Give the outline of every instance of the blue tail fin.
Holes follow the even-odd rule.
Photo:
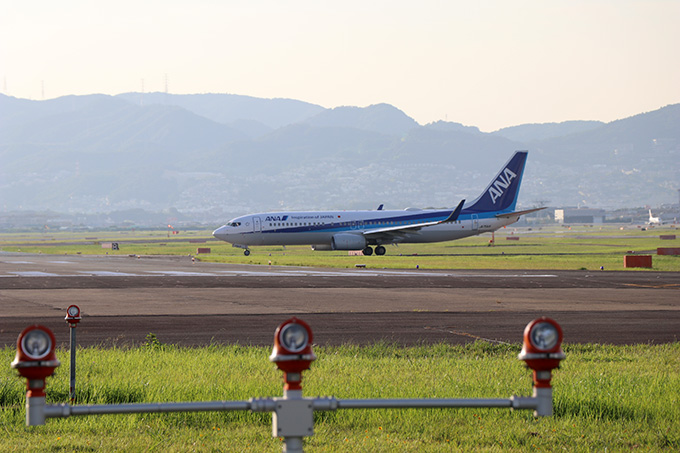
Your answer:
[[[513,211],[515,208],[525,165],[528,153],[527,151],[516,151],[509,161],[507,162],[481,195],[464,208],[466,214],[486,212]]]

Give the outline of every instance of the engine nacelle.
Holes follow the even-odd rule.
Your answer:
[[[333,250],[333,248],[331,244],[314,244],[316,245],[311,245],[312,250],[315,251],[329,251]]]
[[[354,234],[349,234],[345,233],[343,234],[337,234],[333,236],[332,241],[332,246],[333,250],[360,250],[364,249],[367,245],[366,239],[362,235]]]

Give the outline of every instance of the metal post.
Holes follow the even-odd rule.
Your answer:
[[[289,453],[303,453],[303,440],[302,436],[297,436],[289,435],[284,437],[284,443],[282,451]],[[286,385],[283,392],[283,400],[302,400],[302,390],[289,390]],[[278,431],[282,430],[281,424],[278,420],[279,416],[283,417],[286,411],[281,410],[282,414],[276,411],[272,414],[273,420],[272,424],[273,428],[277,427]],[[281,403],[277,405],[277,409],[283,409],[285,406]],[[301,380],[301,373],[300,376],[298,380]],[[275,437],[277,434],[273,432]]]
[[[536,400],[536,404],[534,414],[535,417],[551,416],[553,415],[552,392],[552,387],[538,387],[534,386],[533,391],[533,396]]]
[[[45,396],[26,396],[26,426],[32,426],[45,425],[45,418],[46,420],[45,409],[46,405],[45,404],[46,400]]]
[[[272,435],[275,437],[284,437],[284,442],[283,451],[289,453],[303,453],[303,437],[313,435],[313,419],[314,401],[311,399],[306,399],[302,397],[302,390],[298,390],[284,389],[284,394],[282,398],[274,398],[275,403],[275,407],[272,418]]]
[[[72,304],[67,308],[67,312],[65,319],[69,325],[70,331],[70,382],[69,391],[70,403],[74,404],[75,400],[76,370],[76,329],[77,325],[82,318],[80,308],[76,305]]]
[[[75,403],[76,371],[76,331],[75,324],[71,324],[70,327],[70,386],[69,391],[70,403],[73,404]]]

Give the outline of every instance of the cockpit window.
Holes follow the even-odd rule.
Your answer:
[[[226,224],[228,225],[226,226],[237,227],[241,225],[241,222],[230,222]]]

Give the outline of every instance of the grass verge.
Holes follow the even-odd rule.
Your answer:
[[[593,345],[565,345],[567,358],[554,376],[554,417],[534,419],[530,412],[495,409],[421,410],[350,410],[315,413],[315,435],[306,439],[306,451],[365,451],[518,450],[616,451],[639,449],[658,451],[680,450],[680,343],[660,345],[611,346]],[[318,358],[303,380],[305,395],[332,395],[338,398],[432,398],[505,397],[531,394],[531,375],[516,358],[520,345],[495,345],[479,342],[464,346],[440,345],[403,348],[387,344],[315,348]],[[244,400],[254,396],[279,396],[282,390],[281,375],[267,359],[268,348],[213,345],[202,348],[182,348],[150,342],[148,346],[125,349],[86,348],[78,350],[78,374],[77,395],[79,404],[101,404],[137,402]],[[234,412],[116,415],[49,419],[44,427],[24,427],[24,384],[7,365],[0,373],[0,418],[4,433],[0,438],[1,451],[279,451],[282,440],[271,437],[271,415]],[[68,401],[68,352],[57,352],[63,364],[48,381],[47,400],[52,403]],[[13,359],[14,349],[0,349],[0,360],[7,364]]]
[[[549,226],[537,228],[510,228],[499,230],[495,235],[495,245],[490,245],[491,234],[486,234],[449,242],[426,244],[405,244],[389,247],[386,256],[348,256],[348,252],[314,252],[307,246],[254,246],[250,256],[244,256],[242,250],[212,238],[210,231],[184,231],[179,235],[169,235],[167,231],[136,231],[71,233],[67,232],[23,233],[0,233],[0,251],[50,254],[145,255],[194,255],[203,261],[246,264],[350,268],[358,264],[382,268],[459,269],[506,269],[623,270],[624,255],[633,254],[653,254],[653,267],[648,270],[663,271],[680,271],[680,256],[655,255],[658,247],[678,247],[678,240],[663,240],[660,236],[675,236],[678,227],[666,226],[645,229],[628,226],[603,225],[599,226]],[[118,252],[101,246],[112,242],[120,244]],[[212,253],[197,255],[198,248],[210,248]]]

